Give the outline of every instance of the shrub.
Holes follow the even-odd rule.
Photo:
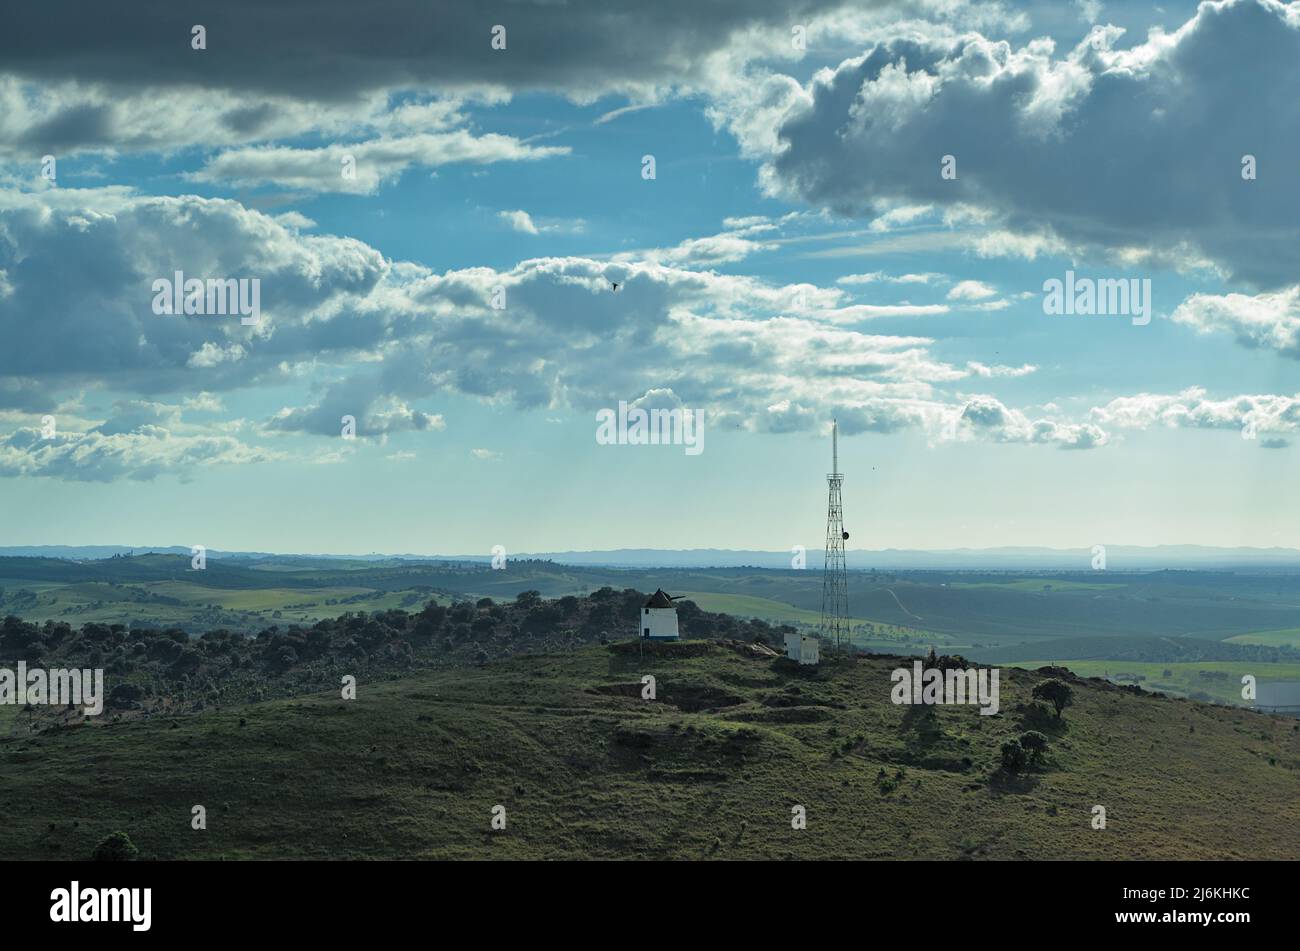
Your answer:
[[[138,857],[139,851],[125,832],[117,831],[106,837],[95,849],[92,858],[96,861],[132,861]]]
[[[1030,762],[1036,764],[1041,762],[1048,747],[1048,738],[1043,734],[1037,731],[1029,731],[1021,735],[1018,742],[1022,748],[1027,754]]]
[[[1026,759],[1026,752],[1017,739],[1011,739],[1004,742],[1001,747],[1001,759],[1003,767],[1013,772],[1017,771],[1025,765]]]
[[[140,686],[129,683],[122,683],[113,687],[108,696],[108,703],[110,707],[129,708],[143,697],[144,693]]]

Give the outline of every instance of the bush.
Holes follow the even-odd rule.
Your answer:
[[[1013,772],[1017,771],[1025,766],[1026,758],[1026,752],[1018,740],[1012,739],[1004,742],[1001,747],[1001,758],[1003,767]]]
[[[130,708],[145,695],[140,686],[129,683],[122,683],[113,687],[108,696],[108,706],[119,708]]]
[[[95,849],[92,858],[96,861],[133,861],[138,857],[139,851],[126,833],[119,831],[108,835]]]
[[[1029,731],[1021,735],[1018,742],[1028,756],[1030,763],[1037,764],[1041,762],[1048,747],[1048,738],[1043,734],[1037,731]]]

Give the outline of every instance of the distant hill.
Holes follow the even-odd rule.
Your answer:
[[[846,556],[849,569],[1082,570],[1090,568],[1094,557],[1091,548],[1000,547],[981,549],[919,550],[890,549],[880,550],[851,549]],[[791,569],[793,554],[789,551],[706,549],[619,549],[602,551],[512,552],[511,558],[547,560],[569,565],[648,568],[758,567],[776,569]],[[1107,567],[1112,570],[1268,568],[1300,569],[1300,550],[1288,548],[1224,548],[1194,545],[1164,545],[1154,546],[1106,545]],[[423,561],[489,562],[493,556],[487,553],[452,555],[424,554],[305,554],[250,552],[227,552],[211,549],[208,557],[262,560],[305,559],[322,564],[332,561],[380,562]],[[190,554],[189,546],[104,546],[0,546],[0,556],[96,559],[132,553]],[[806,552],[807,567],[821,567],[821,550],[814,547]]]
[[[816,623],[823,593],[819,571],[751,568],[622,568],[514,558],[501,571],[479,561],[353,561],[279,556],[260,558],[210,557],[204,570],[192,570],[189,555],[155,553],[95,560],[0,556],[0,612],[35,621],[119,623],[130,626],[178,627],[194,633],[219,628],[253,633],[271,625],[305,624],[351,612],[406,608],[429,600],[489,597],[505,601],[531,589],[548,598],[588,594],[604,587],[692,594],[712,603],[712,610],[783,623]],[[861,643],[892,641],[904,635],[924,643],[976,649],[1068,637],[1190,637],[1214,641],[1263,634],[1286,647],[1300,606],[1300,571],[1246,570],[1073,571],[869,570],[849,573],[849,603]]]
[[[773,859],[1299,859],[1300,855],[1300,728],[1295,720],[1143,694],[1094,681],[1073,680],[1074,701],[1060,721],[1030,699],[1031,688],[1054,673],[1003,669],[1000,714],[980,717],[975,707],[912,708],[889,702],[890,672],[901,659],[877,656],[809,671],[734,640],[661,645],[640,656],[636,645],[586,646],[571,652],[522,656],[480,667],[410,673],[397,679],[360,678],[356,700],[342,701],[337,689],[295,699],[210,708],[201,714],[108,722],[0,739],[0,854],[16,859],[85,858],[109,832],[126,831],[146,859],[286,858]],[[1044,733],[1049,745],[1044,765],[1014,774],[1001,767],[1001,744],[1029,729]],[[194,804],[207,809],[206,831],[190,829]],[[641,699],[644,676],[656,678],[657,699]],[[505,830],[489,828],[495,807],[505,809]],[[806,830],[790,825],[794,808],[806,809]],[[1097,805],[1106,808],[1106,829],[1091,826]]]

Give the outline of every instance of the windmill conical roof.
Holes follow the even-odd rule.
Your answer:
[[[660,589],[657,589],[655,593],[649,598],[645,604],[645,608],[669,608],[673,607],[672,598]]]

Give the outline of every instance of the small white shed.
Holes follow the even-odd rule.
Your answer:
[[[815,665],[819,663],[819,649],[820,643],[818,638],[796,632],[788,632],[785,636],[786,656],[802,665]]]

